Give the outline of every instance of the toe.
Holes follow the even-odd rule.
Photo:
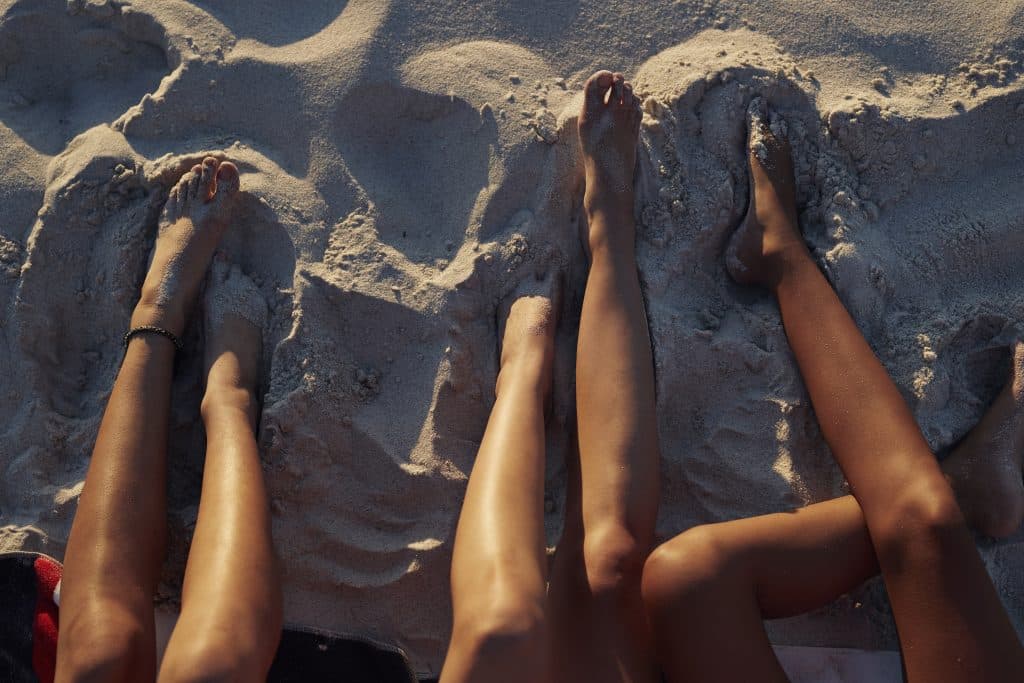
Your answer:
[[[178,206],[179,202],[179,186],[175,185],[169,192],[167,200],[164,207],[163,215],[164,221],[173,222],[177,220],[179,212]]]
[[[621,104],[623,99],[625,81],[623,73],[616,72],[613,76],[613,85],[612,83],[613,93],[611,102],[615,104]]]
[[[186,171],[178,180],[173,189],[178,191],[177,192],[179,199],[184,199],[187,195],[189,183],[191,179],[191,171]]]
[[[632,84],[627,81],[623,83],[623,90],[622,105],[627,108],[631,109],[635,107],[635,97]]]
[[[762,98],[759,97],[752,99],[748,107],[748,135],[753,133],[756,130],[764,131],[767,126],[767,112],[765,104]]]
[[[184,211],[191,194],[194,181],[196,181],[196,175],[189,169],[181,178],[176,186],[178,196],[179,210]]]
[[[215,199],[220,200],[229,198],[233,196],[238,192],[240,185],[240,176],[237,168],[231,161],[220,162],[216,175],[216,190]]]
[[[212,197],[214,189],[214,179],[218,165],[218,160],[212,157],[207,157],[203,161],[199,184],[199,196],[205,201]]]
[[[601,70],[592,75],[585,84],[586,101],[588,107],[596,107],[604,104],[605,97],[613,82],[613,74],[609,71],[605,70]]]
[[[202,166],[197,164],[198,165],[193,166],[190,172],[191,176],[188,187],[188,194],[189,198],[196,198],[202,173]]]

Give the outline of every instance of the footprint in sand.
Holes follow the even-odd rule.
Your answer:
[[[339,109],[337,139],[343,159],[378,211],[377,228],[381,240],[401,251],[411,260],[421,262],[451,257],[454,246],[462,243],[479,194],[489,183],[490,148],[497,139],[497,128],[482,119],[478,110],[462,99],[433,95],[402,87],[376,85],[353,89]]]
[[[112,121],[142,98],[145,93],[155,91],[169,69],[164,51],[159,47],[128,35],[121,27],[121,13],[111,4],[109,16],[99,17],[70,13],[63,2],[17,2],[0,17],[0,120],[37,151],[50,155],[58,153],[73,136],[101,123]]]

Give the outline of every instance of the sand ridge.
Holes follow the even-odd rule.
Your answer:
[[[449,623],[448,572],[456,516],[491,402],[497,365],[497,310],[517,282],[554,258],[567,271],[548,462],[547,529],[553,545],[560,529],[572,394],[573,324],[585,275],[578,225],[582,187],[575,126],[583,79],[600,66],[629,73],[645,103],[638,185],[638,253],[655,351],[664,481],[659,532],[668,536],[696,523],[786,509],[843,493],[768,295],[735,286],[725,273],[721,250],[746,207],[746,106],[759,96],[786,121],[799,182],[801,223],[814,254],[912,405],[932,446],[942,451],[966,432],[998,390],[1024,317],[1021,269],[1024,163],[1024,5],[1020,2],[795,3],[698,0],[629,4],[461,2],[314,2],[288,17],[276,2],[56,0],[2,0],[0,4],[0,341],[0,548],[62,552],[102,410],[120,360],[120,344],[155,237],[160,208],[178,175],[209,153],[233,159],[243,174],[237,214],[224,248],[267,303],[260,447],[268,473],[277,542],[286,562],[286,620],[400,643],[422,674],[439,671]],[[171,545],[160,600],[174,605],[194,520],[202,465],[201,354],[183,354],[175,377],[170,492]],[[777,643],[894,647],[894,635],[877,582],[818,614],[770,626]],[[1024,631],[1024,542],[1018,537],[982,550],[1013,619]],[[185,333],[188,349],[201,346],[201,324]]]

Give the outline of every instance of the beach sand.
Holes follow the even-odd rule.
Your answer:
[[[783,510],[843,494],[845,483],[825,447],[770,295],[731,283],[721,255],[728,235],[745,211],[748,188],[743,152],[746,103],[759,94],[787,120],[798,173],[802,227],[814,254],[913,408],[928,441],[941,455],[978,420],[1006,377],[1009,344],[1024,327],[1024,0],[841,1],[735,0],[400,2],[0,0],[0,550],[27,549],[62,555],[98,426],[122,353],[120,345],[154,242],[158,212],[178,174],[210,152],[232,159],[242,171],[242,202],[224,250],[256,282],[268,303],[264,401],[259,438],[272,498],[275,540],[284,560],[286,621],[399,643],[422,675],[440,670],[450,621],[448,575],[455,522],[491,402],[497,362],[495,310],[520,278],[549,267],[565,267],[568,284],[548,453],[547,532],[553,546],[560,530],[572,395],[573,328],[586,275],[578,235],[582,175],[574,127],[583,80],[598,67],[624,71],[645,100],[637,199],[639,261],[655,350],[663,476],[659,534],[667,537],[699,523]],[[173,610],[195,519],[203,460],[201,352],[180,354],[175,380],[170,461],[170,547],[159,602]],[[768,625],[777,644],[893,649],[897,640],[878,580],[816,613]],[[1017,629],[1024,634],[1024,533],[999,543],[978,539],[986,562]],[[201,348],[199,324],[187,333],[186,349]]]

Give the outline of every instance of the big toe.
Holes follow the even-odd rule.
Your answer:
[[[604,106],[607,93],[614,83],[614,74],[607,70],[600,70],[592,75],[587,81],[584,87],[585,93],[585,103],[587,110]]]
[[[219,164],[215,178],[216,179],[214,199],[221,201],[227,200],[235,196],[239,190],[240,184],[240,175],[236,166],[231,161],[224,161]]]
[[[189,173],[189,180],[187,192],[187,198],[192,199],[198,196],[199,189],[201,181],[203,169],[201,165],[197,164],[192,167]]]

